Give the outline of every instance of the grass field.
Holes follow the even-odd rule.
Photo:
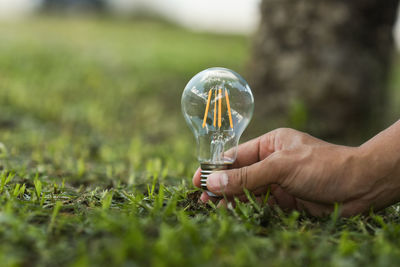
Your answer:
[[[289,214],[254,203],[240,204],[230,209],[221,209],[196,203],[199,191],[192,186],[191,177],[198,164],[195,157],[194,140],[180,113],[180,95],[187,81],[200,70],[213,66],[223,66],[243,73],[249,56],[250,41],[242,37],[209,35],[189,32],[171,25],[146,21],[112,21],[105,19],[68,19],[43,18],[25,22],[0,24],[0,266],[30,266],[34,265],[55,266],[137,266],[141,265],[168,266],[248,266],[252,265],[293,266],[343,266],[364,265],[383,266],[396,265],[400,259],[400,220],[398,206],[391,207],[380,213],[346,219],[338,218],[337,212],[326,218],[317,219],[295,212]]]

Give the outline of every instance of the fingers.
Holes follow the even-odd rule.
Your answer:
[[[250,165],[262,160],[269,156],[269,155],[275,151],[274,147],[276,131],[271,131],[271,132],[251,140],[242,144],[238,146],[236,160],[232,166],[232,168],[238,168]]]
[[[275,151],[275,137],[278,131],[274,130],[264,135],[251,140],[238,146],[236,159],[231,168],[239,168],[253,164],[262,160],[267,157]],[[198,168],[195,173],[193,177],[193,183],[196,187],[200,187],[201,182],[200,181],[200,168]],[[226,152],[228,155],[232,152],[228,151]]]
[[[199,199],[200,202],[207,203],[209,201],[213,202],[214,203],[216,202],[221,198],[211,197],[206,193],[208,192],[203,191]]]
[[[210,200],[211,201],[215,203],[216,202],[219,200],[221,200],[221,198],[210,197],[206,192],[203,192],[199,199],[201,202],[206,203]],[[253,194],[256,196],[265,195],[268,191],[268,187],[263,187],[251,192]],[[242,195],[236,196],[234,196],[239,198],[239,200],[246,199],[247,199],[246,195],[244,194]],[[230,199],[233,199],[233,197],[230,197]],[[270,196],[272,197],[272,193]]]
[[[238,168],[244,166],[250,165],[260,160],[259,157],[260,141],[261,137],[256,137],[258,138],[253,139],[238,146],[236,159],[232,166],[232,168]],[[229,154],[229,150],[227,153]]]
[[[200,188],[201,186],[201,170],[202,169],[198,168],[195,173],[192,179],[193,184],[197,187]]]
[[[367,206],[365,202],[358,200],[354,200],[343,204],[340,208],[340,215],[343,217],[350,217],[358,214],[367,213],[370,209],[371,207]]]
[[[332,213],[334,209],[334,204],[326,204],[316,203],[295,198],[287,193],[278,185],[271,185],[271,193],[266,203],[270,206],[278,205],[283,211],[290,211],[294,210],[303,211],[313,216],[321,217],[326,216]],[[235,198],[242,202],[247,203],[249,201],[246,195],[240,195],[232,197],[221,198],[215,198],[211,197],[204,191],[200,197],[200,201],[207,204],[209,200],[214,203],[218,202],[217,207],[228,207],[229,203],[234,208],[236,204]],[[368,210],[362,202],[355,201],[342,204],[340,208],[340,216],[349,217],[364,212]],[[268,190],[266,189],[258,189],[252,193],[256,196],[255,201],[260,204],[264,204],[265,194]]]
[[[264,160],[242,168],[220,171],[211,174],[207,179],[207,189],[219,196],[225,195],[228,196],[239,195],[243,194],[243,189],[245,188],[250,191],[254,191],[262,187],[266,187],[271,184],[280,182],[285,173],[290,167],[285,157],[281,156],[281,153],[276,153],[272,154]]]
[[[276,185],[271,185],[271,191],[267,203],[269,206],[277,205],[283,210],[288,211],[293,210],[298,208],[296,200],[294,197],[286,193],[280,186]],[[225,206],[225,208],[229,202],[235,207],[235,198],[242,202],[247,202],[249,201],[246,195],[239,195],[241,196],[230,197],[222,199],[218,202],[218,207]],[[265,199],[265,194],[268,190],[257,190],[252,193],[256,196],[255,199],[259,204],[263,204]]]
[[[231,168],[239,168],[253,164],[258,162],[264,159],[274,152],[274,148],[275,132],[277,131],[273,131],[257,138],[251,140],[238,146],[237,154],[237,158]],[[201,186],[200,178],[201,174],[201,170],[202,169],[198,168],[195,173],[192,181],[195,186],[200,188]]]
[[[280,186],[274,185],[273,184],[272,193],[279,207],[283,210],[292,210],[297,208],[296,201],[296,199],[292,196],[285,192]]]
[[[238,197],[226,199],[225,198],[220,200],[217,206],[218,207],[227,207],[229,203],[230,204],[234,207],[236,206],[236,202],[235,199],[237,199],[241,202],[247,203],[250,200],[244,195]],[[277,205],[277,203],[273,195],[269,195],[266,205],[272,206]],[[260,205],[266,204],[264,203],[266,195],[261,195],[254,198],[255,202],[256,202]]]

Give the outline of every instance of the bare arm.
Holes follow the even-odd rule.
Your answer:
[[[360,183],[366,183],[366,192],[362,198],[370,206],[380,209],[400,201],[400,121],[398,121],[387,129],[383,131],[365,143],[359,148],[360,154],[360,159],[364,164],[364,178],[360,177]]]
[[[237,160],[231,170],[216,173],[211,175],[207,182],[208,189],[218,195],[225,195],[229,199],[236,196],[243,200],[243,187],[258,195],[264,194],[271,185],[273,198],[270,203],[275,203],[286,209],[294,209],[305,210],[315,215],[321,215],[329,213],[332,209],[334,203],[342,203],[342,215],[347,216],[367,211],[371,208],[381,209],[400,200],[400,120],[390,127],[359,147],[350,147],[331,144],[315,138],[307,134],[291,129],[278,129],[264,135],[239,146]],[[199,187],[200,173],[196,172],[192,182]],[[204,193],[200,199],[207,202],[209,197]]]

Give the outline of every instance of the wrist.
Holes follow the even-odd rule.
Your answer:
[[[369,208],[380,209],[396,202],[400,200],[400,179],[398,179],[398,175],[400,172],[399,160],[399,155],[394,155],[387,149],[387,145],[376,140],[372,140],[357,148],[358,167],[359,173],[360,185],[363,189],[360,192],[360,198]]]
[[[378,177],[372,169],[371,164],[367,162],[374,161],[369,157],[373,156],[369,151],[361,147],[349,147],[347,151],[344,162],[346,162],[345,167],[346,171],[344,176],[347,177],[347,187],[348,191],[347,200],[360,198],[363,194],[364,195],[373,188],[373,185]]]
[[[400,137],[400,121],[378,134],[374,137],[359,147],[362,157],[366,162],[367,167],[372,174],[376,177],[386,178],[391,177],[395,177],[397,178],[400,174]],[[392,179],[397,181],[398,179]]]
[[[389,155],[386,150],[384,145],[374,142],[368,142],[355,149],[357,149],[357,153],[360,164],[362,167],[362,175],[371,179],[376,180],[376,182],[390,176],[393,172],[396,167],[395,161],[393,155]]]

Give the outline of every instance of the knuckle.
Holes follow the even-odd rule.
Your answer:
[[[288,130],[286,129],[289,129],[284,127],[280,127],[275,130],[278,134],[279,133]]]
[[[239,186],[242,188],[247,188],[248,184],[248,167],[244,167],[240,169],[239,174]]]
[[[283,127],[279,127],[281,128],[278,128],[274,131],[276,131],[276,134],[281,135],[285,134],[290,133],[296,132],[297,131],[291,128]]]
[[[281,150],[285,148],[290,146],[293,142],[294,139],[298,139],[299,134],[300,132],[294,129],[290,128],[279,128],[271,132],[270,139],[270,143],[274,145],[275,150]]]
[[[273,172],[273,176],[272,179],[279,183],[280,183],[284,182],[282,181],[285,177],[288,174],[284,173],[284,171],[291,167],[285,165],[284,167],[283,162],[288,160],[286,159],[289,154],[289,151],[278,151],[272,154],[271,154],[267,161],[264,163],[266,164],[265,168],[269,169],[272,174]]]

